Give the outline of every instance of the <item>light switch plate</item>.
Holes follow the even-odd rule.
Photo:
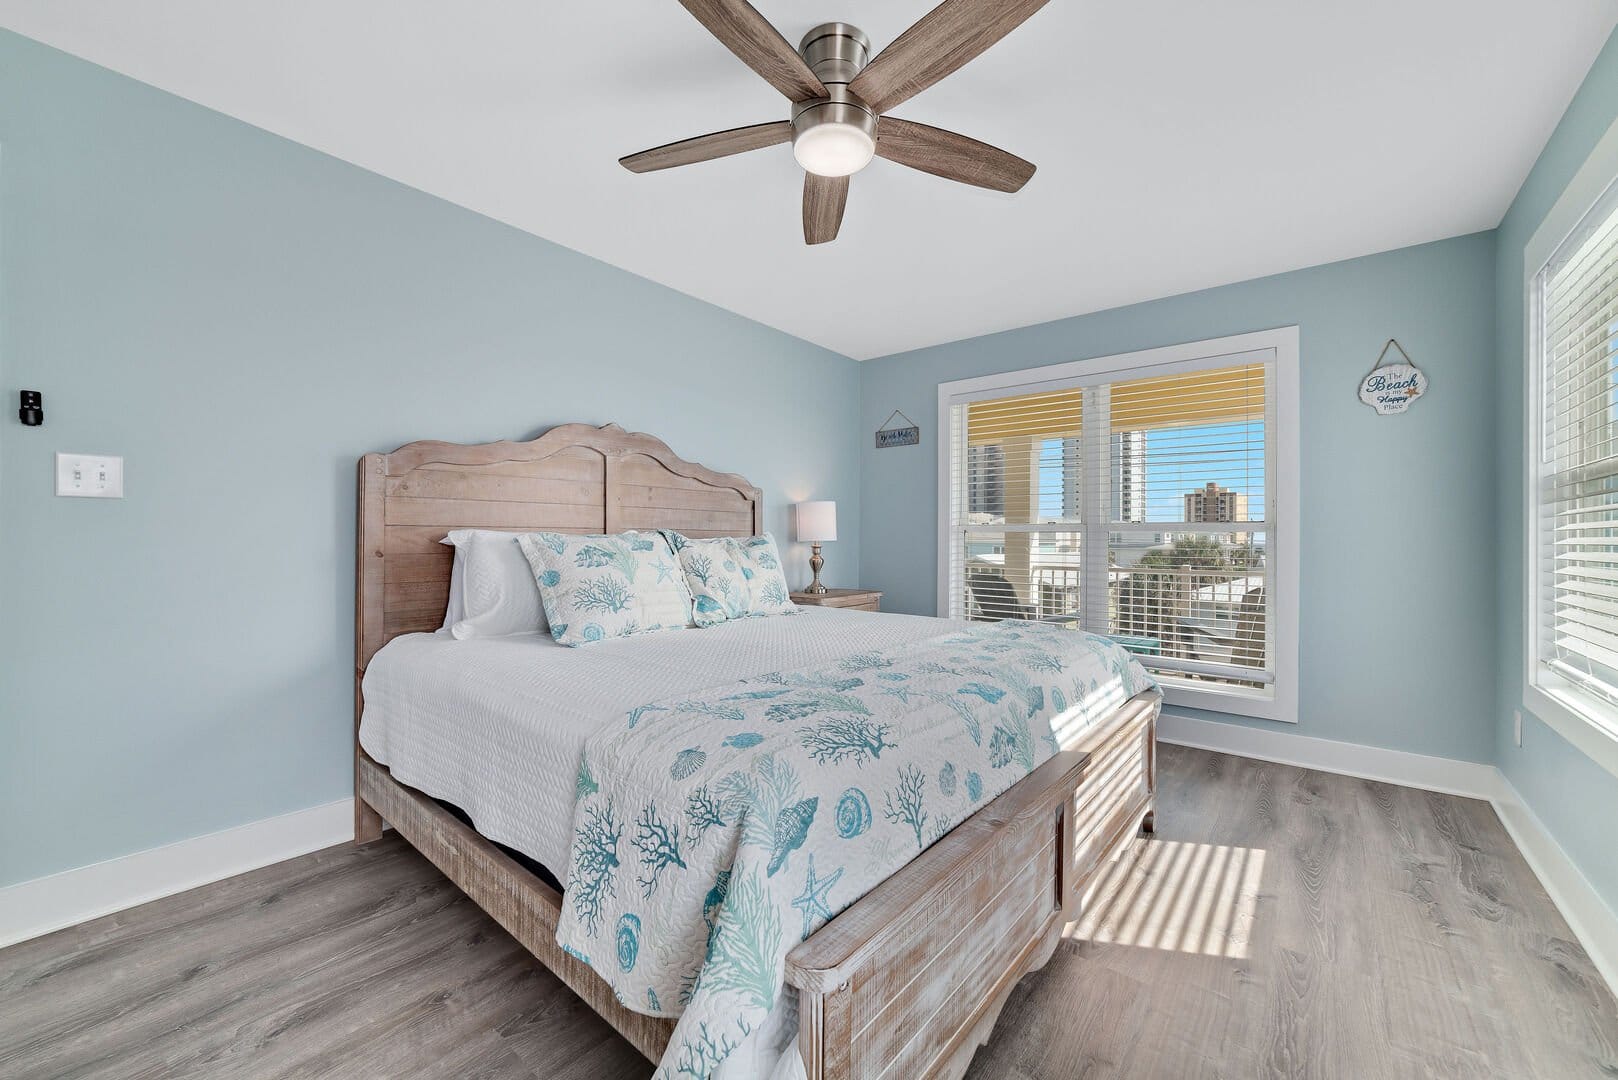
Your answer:
[[[116,456],[99,456],[58,452],[56,456],[56,492],[57,496],[100,498],[123,498],[123,458]]]

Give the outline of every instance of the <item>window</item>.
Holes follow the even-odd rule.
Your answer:
[[[1553,252],[1531,281],[1532,399],[1539,423],[1529,429],[1534,445],[1530,518],[1530,683],[1601,727],[1613,728],[1618,709],[1618,187],[1615,183]]]
[[[940,614],[975,620],[1033,619],[1107,636],[1131,650],[1163,683],[1171,701],[1249,715],[1294,720],[1296,646],[1295,450],[1296,391],[1296,329],[1289,329],[944,384],[940,388],[940,430],[949,434],[940,476]]]

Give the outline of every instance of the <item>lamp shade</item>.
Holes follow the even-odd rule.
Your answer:
[[[834,501],[810,501],[796,504],[796,529],[798,541],[816,543],[836,540],[836,505]]]

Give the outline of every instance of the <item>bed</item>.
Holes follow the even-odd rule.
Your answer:
[[[578,748],[600,718],[658,689],[765,670],[787,655],[825,654],[935,633],[940,621],[809,608],[802,615],[567,650],[536,634],[483,642],[449,642],[438,630],[448,596],[452,552],[438,542],[453,527],[592,533],[668,528],[695,537],[762,533],[761,493],[744,479],[684,461],[654,437],[607,426],[564,425],[531,441],[465,445],[422,441],[360,462],[356,626],[356,843],[376,840],[386,820],[653,1062],[666,1050],[675,1022],[626,1007],[596,971],[556,943],[565,898],[557,885],[571,827],[568,800]],[[795,1008],[771,1013],[795,1033],[791,1063],[811,1079],[961,1076],[1020,976],[1046,962],[1106,860],[1152,819],[1157,694],[1143,691],[1062,737],[1058,751],[811,934],[787,955],[785,977]],[[366,688],[376,700],[366,724]],[[533,716],[547,717],[539,738]]]

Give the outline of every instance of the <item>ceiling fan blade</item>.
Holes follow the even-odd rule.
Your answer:
[[[836,238],[843,217],[849,184],[849,177],[825,177],[806,172],[803,199],[803,225],[806,244],[813,245],[828,242]]]
[[[621,164],[631,172],[643,173],[715,159],[788,142],[793,134],[790,121],[777,121],[706,134],[638,152],[619,159]]]
[[[827,96],[826,88],[800,56],[768,21],[745,0],[680,0],[681,4],[726,47],[785,96],[794,102]]]
[[[849,83],[849,89],[880,115],[967,64],[1038,11],[1049,0],[945,0],[888,45]]]
[[[1008,193],[1020,190],[1036,171],[1035,165],[1010,153],[974,139],[949,131],[884,115],[878,122],[876,155],[906,166],[954,181]]]

